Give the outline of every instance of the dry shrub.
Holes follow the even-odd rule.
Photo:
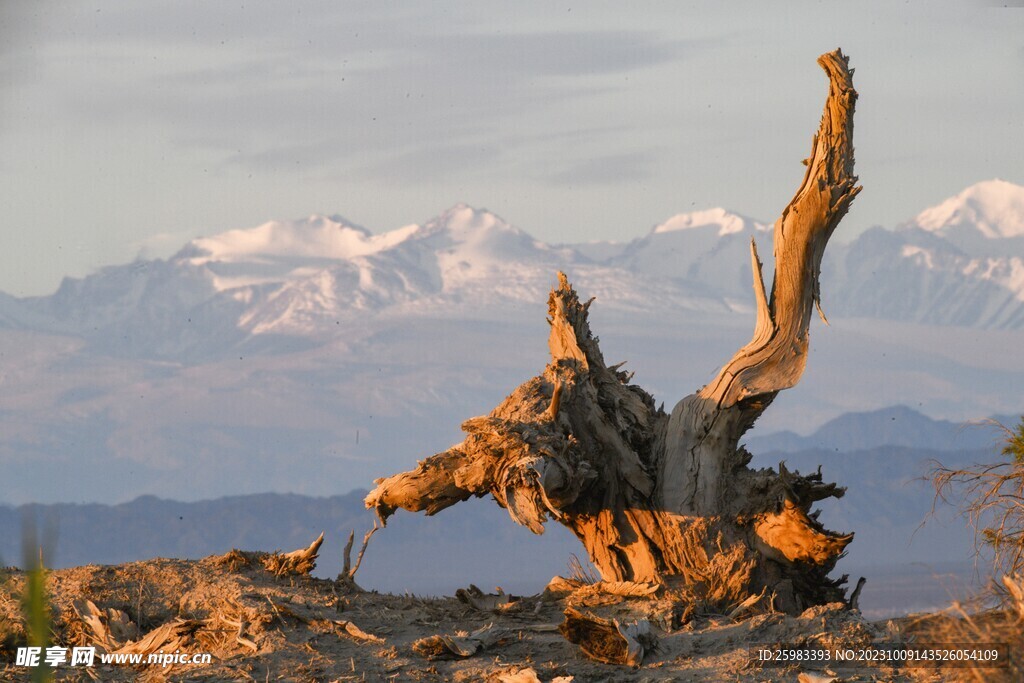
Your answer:
[[[928,478],[935,484],[935,502],[956,503],[975,531],[975,553],[979,557],[990,552],[994,573],[1001,576],[1001,581],[991,581],[984,591],[967,603],[954,602],[945,614],[928,616],[910,625],[911,632],[916,634],[920,642],[959,644],[1006,644],[1010,650],[1006,668],[967,668],[957,670],[964,680],[983,681],[1024,681],[1024,417],[1014,431],[996,422],[1006,435],[1001,454],[1003,458],[994,463],[959,469],[949,468],[934,460]],[[1000,609],[985,609],[994,601]]]
[[[986,549],[991,550],[993,564],[998,573],[1009,575],[1024,574],[1024,417],[1015,430],[998,425],[1007,434],[1001,453],[1004,457],[997,462],[960,469],[949,468],[934,460],[928,477],[933,483],[936,493],[936,502],[956,503],[975,531],[976,551],[980,554]]]

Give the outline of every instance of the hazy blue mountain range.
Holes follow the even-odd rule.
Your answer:
[[[824,477],[849,488],[844,498],[823,504],[822,519],[832,529],[856,532],[855,541],[836,572],[869,577],[864,606],[878,615],[936,606],[949,598],[945,588],[970,579],[973,534],[952,508],[939,505],[937,517],[930,517],[934,490],[922,477],[936,460],[952,466],[991,461],[997,454],[997,429],[977,428],[977,443],[985,436],[990,443],[983,447],[951,448],[949,442],[930,449],[884,444],[838,452],[830,447],[788,450],[782,440],[780,449],[758,451],[753,467],[776,467],[783,459],[790,470],[809,471],[821,466]],[[289,494],[258,494],[182,503],[148,496],[117,505],[75,504],[0,506],[0,559],[19,563],[22,517],[32,517],[41,529],[56,526],[51,562],[57,567],[93,563],[109,564],[157,556],[200,557],[234,548],[289,550],[306,544],[321,531],[328,532],[318,575],[333,576],[341,569],[341,547],[349,530],[355,530],[358,538],[373,525],[373,515],[362,507],[363,489],[343,495],[312,497]],[[583,555],[581,545],[556,523],[548,523],[546,533],[539,537],[516,525],[492,500],[464,502],[431,518],[401,511],[372,539],[360,577],[364,586],[382,590],[448,594],[469,582],[521,592],[537,592],[552,575],[565,572],[571,554]],[[948,422],[932,420],[901,407],[845,416],[824,425],[814,437],[833,444],[854,426],[874,435],[890,433],[897,442],[904,436],[888,429],[894,415],[914,422],[916,435],[928,442],[948,432]]]
[[[960,423],[947,420],[934,420],[906,406],[892,406],[874,411],[847,413],[827,422],[810,435],[802,436],[791,431],[782,431],[746,439],[747,447],[754,453],[766,453],[775,451],[794,452],[812,450],[842,452],[862,451],[888,446],[938,451],[967,451],[991,449],[1006,435],[1000,427],[1014,428],[1021,416],[1003,415],[967,423]]]

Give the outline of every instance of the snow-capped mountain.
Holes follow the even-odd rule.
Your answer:
[[[1017,245],[1022,244],[1016,240],[1024,239],[1024,187],[999,179],[993,179],[970,186],[957,195],[922,212],[906,225],[934,233],[953,243],[968,255],[1003,256],[1006,243],[1000,240],[1014,240]]]
[[[455,291],[472,282],[507,274],[510,264],[535,264],[539,266],[570,259],[573,254],[548,247],[490,212],[459,204],[423,225],[414,224],[376,235],[336,217],[311,216],[299,221],[267,223],[256,228],[233,230],[213,237],[194,240],[173,258],[211,271],[217,290],[223,291],[268,284],[313,280],[325,285],[330,278],[339,282],[337,307],[377,308],[402,290],[415,297]],[[377,281],[397,275],[397,283]],[[366,298],[343,296],[347,293],[362,293]],[[373,293],[385,299],[373,300]]]
[[[256,336],[285,335],[320,338],[336,336],[340,321],[358,313],[379,312],[412,303],[421,308],[445,301],[448,307],[462,298],[488,304],[500,299],[543,299],[544,286],[557,269],[573,262],[574,254],[542,244],[489,212],[458,205],[423,225],[411,225],[377,235],[337,217],[314,216],[289,222],[274,222],[195,239],[170,258],[108,267],[82,279],[66,278],[54,295],[20,300],[5,296],[0,301],[0,324],[17,329],[29,329],[80,336],[113,353],[169,358],[183,355],[205,357],[230,350]]]
[[[570,247],[553,247],[539,241],[490,212],[459,204],[428,221],[376,235],[339,217],[314,216],[289,222],[273,221],[250,229],[237,229],[193,240],[170,258],[108,267],[82,279],[67,278],[53,296],[17,300],[10,297],[0,298],[0,325],[80,336],[109,353],[169,359],[214,357],[270,336],[298,337],[315,342],[338,337],[341,324],[364,314],[467,316],[502,316],[509,306],[543,305],[557,270],[566,270],[610,306],[650,308],[652,303],[689,310],[731,310],[715,287],[683,286],[655,280],[662,272],[648,272],[640,260],[634,269],[614,262],[597,263]],[[673,239],[661,228],[631,246],[634,259],[645,257],[644,244]],[[717,249],[707,233],[702,238],[712,252]],[[706,228],[692,229],[699,238]]]
[[[490,212],[459,204],[428,221],[377,234],[337,217],[314,216],[289,222],[276,221],[195,239],[170,258],[109,267],[83,279],[66,279],[54,295],[22,300],[0,297],[0,325],[79,336],[111,352],[159,358],[206,357],[272,336],[299,337],[312,343],[337,337],[343,321],[368,313],[462,316],[499,315],[501,308],[542,305],[556,270],[568,271],[581,288],[612,309],[745,312],[751,305],[750,239],[758,240],[762,260],[771,261],[771,230],[767,224],[718,208],[674,216],[633,241],[618,245],[548,246]],[[896,230],[872,229],[847,245],[831,244],[823,269],[823,302],[833,314],[948,325],[1018,329],[1024,326],[1024,230],[1024,187],[997,180],[982,182],[924,212]]]
[[[850,245],[828,250],[822,276],[826,306],[841,314],[944,325],[1004,329],[1023,329],[1024,321],[1024,187],[1000,180],[980,182],[934,207],[924,211],[895,231],[875,228],[864,233]]]
[[[266,348],[270,338],[288,337],[315,344],[336,338],[354,317],[367,314],[495,317],[511,307],[542,306],[556,270],[566,270],[580,287],[610,309],[718,312],[745,312],[751,309],[750,239],[757,239],[762,259],[771,264],[771,226],[719,208],[676,215],[629,243],[555,246],[545,244],[488,211],[459,204],[428,221],[377,234],[337,217],[318,216],[233,230],[193,240],[171,258],[109,267],[82,279],[66,279],[54,295],[21,300],[0,296],[0,326],[78,336],[110,353],[152,358],[207,358],[251,347]],[[822,276],[824,306],[831,314],[973,327],[1013,329],[1024,328],[1024,259],[1024,188],[998,179],[974,185],[895,230],[870,229],[848,245],[830,244]]]
[[[633,240],[619,244],[549,246],[487,211],[460,204],[432,219],[378,234],[337,217],[314,216],[198,237],[169,258],[108,267],[82,279],[66,279],[51,296],[20,299],[0,294],[0,501],[61,500],[126,500],[144,492],[185,498],[274,490],[327,494],[360,486],[456,441],[461,420],[487,411],[546,362],[545,298],[558,270],[566,271],[582,296],[598,299],[590,311],[609,363],[628,359],[639,383],[668,405],[702,385],[748,339],[753,324],[749,242],[754,237],[770,280],[772,248],[769,226],[719,208],[675,216]],[[779,400],[789,408],[768,413],[758,428],[808,430],[841,413],[903,402],[935,417],[958,419],[1018,411],[1024,376],[1024,272],[1016,243],[1021,237],[1019,186],[995,180],[972,187],[896,230],[870,229],[848,244],[832,242],[822,268],[822,301],[834,329],[814,328],[810,366],[798,389]],[[986,251],[951,239],[970,234]]]
[[[771,226],[719,208],[678,215],[653,228],[649,234],[630,243],[618,254],[608,259],[609,264],[634,273],[643,273],[657,278],[676,281],[680,287],[709,296],[719,295],[734,301],[741,309],[749,306],[752,282],[749,253],[751,239],[755,237],[761,248],[771,255]]]

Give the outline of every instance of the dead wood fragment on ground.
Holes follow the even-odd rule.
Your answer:
[[[560,597],[571,593],[585,585],[590,585],[576,579],[559,576],[554,576],[546,586],[544,591],[544,595],[555,597]]]
[[[441,635],[435,635],[420,639],[413,643],[412,648],[416,653],[430,660],[457,659],[468,658],[481,651],[489,648],[499,643],[508,636],[508,629],[494,629],[493,624],[489,624],[469,634]]]
[[[337,626],[347,635],[359,641],[377,644],[382,644],[386,643],[385,639],[375,635],[365,632],[352,622],[347,620],[333,620],[333,624]]]
[[[664,587],[660,584],[624,581],[599,581],[592,584],[585,584],[574,589],[565,599],[567,605],[578,605],[591,606],[613,604],[618,603],[630,598],[651,599]]]
[[[513,667],[505,671],[500,671],[487,678],[487,683],[543,683],[536,671],[531,667],[517,668]],[[551,679],[551,683],[573,683],[575,676],[557,676]]]
[[[507,671],[499,672],[488,678],[495,683],[542,683],[535,670],[531,668],[521,668],[519,669],[512,669]]]
[[[244,568],[259,567],[279,577],[299,575],[309,575],[315,567],[319,549],[325,539],[322,531],[318,538],[311,543],[308,547],[295,550],[288,553],[253,551],[245,551],[234,549],[223,555],[212,558],[215,564],[226,567],[232,571],[237,571]]]
[[[507,594],[499,588],[497,594],[487,594],[472,584],[467,588],[456,589],[455,597],[461,602],[478,611],[508,612],[522,610],[522,601],[511,595]]]
[[[355,533],[354,529],[350,531],[348,539],[343,551],[343,568],[336,578],[336,582],[351,590],[359,592],[363,590],[355,581],[355,576],[359,569],[370,540],[373,536],[381,527],[375,522],[373,526],[364,536],[361,546],[354,564],[352,563],[351,554],[354,542]]]
[[[104,610],[99,608],[90,600],[75,600],[72,605],[75,611],[86,626],[88,642],[102,652],[121,654],[146,654],[163,650],[169,652],[183,650],[193,642],[195,634],[207,624],[204,620],[184,619],[178,618],[157,627],[143,635],[138,627],[124,611],[112,608]]]
[[[859,610],[859,596],[866,582],[866,577],[860,577],[847,603],[850,610]]]
[[[324,533],[322,532],[307,548],[301,548],[286,554],[271,553],[263,562],[266,569],[277,576],[296,575],[308,575],[315,569],[319,551],[324,539]]]
[[[738,619],[754,609],[754,607],[766,597],[766,589],[759,594],[755,594],[750,596],[735,607],[727,614],[728,618],[734,620]]]
[[[103,609],[98,608],[90,599],[73,601],[74,609],[83,622],[87,630],[87,636],[93,644],[107,652],[113,652],[127,642],[137,640],[141,637],[140,629],[128,616],[124,611],[113,608]]]
[[[834,675],[828,674],[820,674],[812,672],[799,672],[797,679],[798,683],[839,683],[839,679]]]
[[[129,653],[146,654],[161,651],[173,652],[177,650],[185,650],[192,643],[197,632],[204,627],[205,622],[201,620],[179,619],[164,624],[151,631],[138,641],[126,644],[117,650],[116,653]]]
[[[244,618],[240,618],[237,622],[233,622],[227,619],[222,620],[226,623],[231,624],[237,624],[237,632],[235,635],[235,642],[250,649],[255,653],[259,650],[258,646],[254,640],[250,639],[247,635],[248,623]]]
[[[625,625],[616,620],[605,619],[592,615],[586,615],[570,607],[565,610],[565,619],[559,629],[562,635],[570,642],[579,645],[582,652],[590,659],[609,664],[619,664],[637,667],[642,663],[645,653],[656,645],[657,639],[650,629],[649,621],[639,620],[633,624]]]

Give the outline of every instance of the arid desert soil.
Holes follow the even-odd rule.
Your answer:
[[[150,647],[212,654],[209,665],[103,665],[54,668],[57,680],[148,681],[500,681],[517,683],[566,681],[930,681],[963,680],[964,670],[901,670],[872,664],[843,669],[820,665],[765,666],[751,659],[750,650],[766,644],[811,645],[857,648],[876,642],[904,642],[910,632],[908,620],[872,623],[840,603],[812,608],[797,617],[755,608],[730,615],[687,614],[665,589],[629,598],[630,586],[587,584],[558,579],[540,595],[520,597],[468,588],[457,597],[432,598],[364,592],[348,583],[294,575],[276,576],[258,563],[230,554],[197,561],[159,559],[116,566],[87,566],[49,572],[46,586],[53,606],[52,639],[59,646],[97,645],[111,651],[149,638]],[[559,631],[568,611],[616,620],[624,626],[646,619],[650,633],[640,638],[644,648],[638,667],[594,661]],[[12,570],[0,590],[0,663],[0,681],[29,680],[28,669],[14,665],[16,647],[26,644],[20,601],[26,575]],[[1001,672],[993,670],[990,680],[999,680]]]

